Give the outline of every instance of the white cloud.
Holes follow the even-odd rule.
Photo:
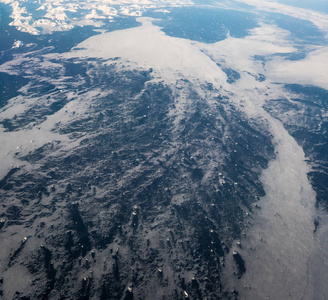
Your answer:
[[[235,0],[238,2],[245,3],[256,7],[261,10],[280,13],[291,16],[297,18],[307,20],[311,22],[318,27],[323,30],[328,34],[328,14],[321,13],[307,9],[299,8],[275,2],[276,1],[256,0]]]
[[[19,2],[14,0],[11,4],[13,11],[11,15],[13,19],[13,20],[9,25],[17,27],[17,29],[23,32],[27,32],[34,35],[39,34],[39,31],[31,25],[32,21],[32,16],[28,14],[26,8],[21,6]]]
[[[226,82],[226,76],[222,71],[208,56],[203,53],[189,40],[166,36],[160,29],[152,24],[150,19],[146,18],[141,18],[142,26],[134,28],[97,35],[90,38],[76,46],[77,51],[73,48],[71,52],[64,55],[67,58],[79,58],[94,57],[108,60],[115,57],[120,57],[122,64],[133,69],[143,68],[149,70],[151,67],[156,75],[168,82],[176,83],[177,78],[183,77],[191,81],[194,80],[211,83],[218,87]]]
[[[295,61],[284,60],[283,58],[277,58],[271,61],[268,65],[268,70],[269,79],[273,81],[289,83],[295,83],[309,85],[313,85],[321,87],[328,90],[328,48],[325,47],[318,50],[314,51],[307,55],[304,59]]]
[[[99,16],[94,8],[89,15],[88,13],[85,17],[87,19],[103,19],[106,17],[104,16]]]
[[[13,12],[11,16],[14,20],[10,25],[17,27],[18,30],[35,35],[42,33],[50,33],[56,31],[63,31],[71,29],[74,26],[83,26],[90,25],[101,26],[100,22],[90,22],[90,20],[94,20],[107,18],[111,19],[116,16],[141,16],[144,11],[151,8],[158,8],[182,6],[192,4],[191,0],[107,0],[99,1],[97,0],[81,1],[74,3],[68,0],[58,0],[54,1],[48,0],[42,0],[38,1],[40,6],[35,11],[45,11],[45,15],[37,18],[34,11],[28,11],[26,7],[28,0],[0,0],[0,2],[11,5]],[[77,15],[68,18],[66,11]],[[40,27],[43,31],[39,31]]]
[[[254,59],[254,56],[263,56],[270,60],[270,56],[279,53],[291,53],[297,51],[288,41],[288,33],[274,25],[261,24],[261,27],[258,27],[250,31],[250,35],[242,39],[229,37],[226,39],[213,44],[207,44],[197,43],[198,47],[213,59],[217,63],[226,68],[230,68],[238,72],[241,76],[239,83],[240,86],[243,82],[245,88],[255,85],[263,86],[263,84],[255,80],[249,73],[256,74],[267,74],[268,72],[266,67],[261,62]]]
[[[117,10],[115,8],[108,6],[104,4],[102,5],[98,5],[97,8],[98,10],[102,11],[103,14],[107,16],[114,16],[118,14]]]

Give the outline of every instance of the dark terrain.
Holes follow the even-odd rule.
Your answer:
[[[215,95],[215,106],[204,99],[187,83],[188,101],[177,127],[174,115],[182,113],[175,109],[179,94],[163,84],[148,83],[152,72],[124,72],[94,63],[77,66],[67,63],[65,71],[68,76],[65,82],[67,91],[74,89],[81,106],[87,102],[88,113],[79,115],[67,123],[58,122],[52,131],[69,136],[72,143],[78,141],[77,145],[68,150],[55,140],[26,155],[16,154],[20,159],[34,166],[27,171],[24,167],[11,170],[0,183],[2,204],[0,236],[6,237],[9,233],[19,235],[22,227],[29,235],[18,243],[12,243],[7,266],[2,264],[3,282],[0,286],[1,292],[6,299],[181,299],[235,299],[238,291],[230,290],[222,284],[220,276],[227,256],[234,256],[234,265],[230,266],[231,275],[240,278],[247,268],[242,257],[237,253],[233,254],[232,243],[241,236],[248,223],[247,216],[257,207],[252,204],[265,194],[258,177],[273,157],[273,145],[263,123],[250,120],[230,104],[227,98],[220,96],[220,90],[210,92]],[[41,92],[47,99],[47,103],[36,104],[25,114],[2,122],[8,132],[40,125],[50,116],[64,109],[69,101],[64,92],[46,82],[36,82],[29,86],[26,96]],[[17,266],[26,270],[31,287],[24,290],[7,285],[6,270]],[[86,93],[97,89],[103,92],[90,97]]]

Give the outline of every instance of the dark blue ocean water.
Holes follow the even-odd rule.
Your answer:
[[[233,10],[229,10],[205,7],[186,7],[182,8],[175,8],[170,10],[171,12],[167,14],[152,12],[147,13],[148,16],[160,19],[162,20],[155,22],[155,24],[159,25],[166,34],[170,36],[189,39],[192,40],[207,43],[212,43],[217,42],[226,38],[228,33],[233,37],[242,38],[248,34],[248,31],[258,25],[254,15],[250,13]]]
[[[276,13],[265,13],[264,16],[266,21],[270,21],[275,23],[281,28],[287,30],[291,33],[291,37],[293,38],[295,42],[301,43],[305,45],[308,44],[316,44],[314,45],[322,44],[326,42],[325,33],[316,26],[311,22],[306,20],[296,18],[282,14]]]
[[[273,23],[281,28],[290,32],[290,35],[289,39],[295,44],[293,46],[298,50],[295,53],[279,54],[277,55],[282,56],[289,60],[294,60],[294,61],[303,59],[314,49],[310,46],[327,45],[327,40],[325,36],[325,33],[312,23],[312,22],[277,13],[264,13],[262,17],[267,22]]]

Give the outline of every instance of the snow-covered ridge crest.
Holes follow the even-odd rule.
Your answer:
[[[32,2],[28,0],[0,0],[0,2],[10,5],[13,11],[10,17],[14,20],[9,25],[14,26],[19,30],[35,35],[47,33],[51,33],[57,31],[63,31],[71,29],[75,26],[85,26],[90,25],[98,27],[103,25],[102,20],[107,19],[112,19],[119,16],[141,16],[145,10],[152,8],[159,8],[183,6],[192,4],[191,0],[161,0],[157,1],[153,0],[108,0],[96,1],[98,0],[72,2],[68,0],[42,0],[38,1],[38,8],[35,9],[35,3],[33,3],[33,8],[29,8]]]

